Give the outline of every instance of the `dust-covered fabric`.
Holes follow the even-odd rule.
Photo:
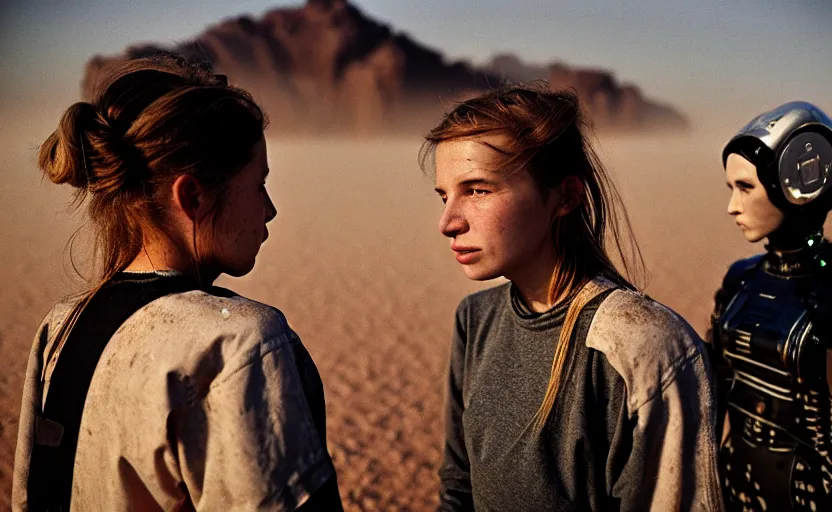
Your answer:
[[[98,364],[86,399],[76,454],[72,494],[72,510],[175,510],[192,507],[197,510],[293,510],[335,475],[320,426],[323,415],[323,392],[316,368],[299,339],[278,310],[241,297],[218,297],[199,291],[166,296],[152,302],[132,315],[110,340]],[[39,329],[30,356],[25,384],[14,473],[12,502],[14,510],[27,510],[26,490],[36,417],[42,410],[51,375],[42,360],[71,305],[61,303],[48,315]]]
[[[535,429],[535,416],[545,394],[558,337],[569,303],[563,303],[542,314],[529,313],[510,283],[465,297],[458,309],[452,345],[446,416],[445,456],[441,469],[440,510],[515,511],[722,510],[717,477],[714,401],[710,371],[698,336],[679,316],[641,294],[620,288],[599,297],[584,307],[572,335],[573,343],[555,407],[542,430]]]

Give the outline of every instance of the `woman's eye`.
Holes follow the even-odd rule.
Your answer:
[[[741,191],[749,191],[754,188],[753,187],[750,183],[744,182],[737,182],[736,185]]]

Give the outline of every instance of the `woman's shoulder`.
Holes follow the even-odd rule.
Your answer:
[[[72,310],[80,301],[82,297],[75,295],[67,295],[56,301],[44,317],[41,324],[43,326],[47,326],[50,330],[54,330],[65,322]]]
[[[662,391],[665,386],[675,378],[678,372],[701,359],[703,348],[701,339],[690,325],[671,309],[641,293],[625,289],[616,289],[601,302],[591,322],[586,341],[587,346],[602,353],[623,379],[628,390],[628,407],[632,412]]]
[[[241,327],[246,325],[257,326],[264,329],[286,327],[285,315],[275,307],[234,293],[223,289],[213,289],[209,291],[197,290],[164,296],[152,302],[148,306],[155,305],[160,308],[184,308],[207,319]]]
[[[163,296],[142,307],[124,322],[113,337],[114,350],[109,353],[114,357],[129,358],[135,352],[141,353],[152,352],[155,359],[187,371],[190,367],[195,370],[209,358],[212,362],[211,367],[220,373],[233,372],[263,357],[269,353],[300,342],[281,311],[274,307],[237,295],[224,296],[197,290]]]
[[[149,303],[137,312],[146,317],[153,317],[155,323],[169,325],[178,324],[184,327],[193,327],[202,330],[215,329],[253,336],[263,339],[268,339],[285,335],[290,329],[284,314],[277,308],[242,296],[230,293],[217,294],[199,290],[166,295]]]
[[[81,298],[77,296],[67,296],[58,300],[46,314],[43,318],[36,332],[34,350],[42,351],[53,343],[58,332],[69,317],[72,310]]]

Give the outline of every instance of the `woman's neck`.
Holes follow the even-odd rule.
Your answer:
[[[538,313],[546,311],[565,298],[566,293],[556,297],[550,297],[550,286],[557,267],[554,250],[541,255],[534,261],[526,261],[514,271],[505,275],[514,285],[529,308],[533,311]]]
[[[548,283],[543,287],[537,287],[533,289],[527,286],[521,286],[515,281],[511,281],[513,282],[524,301],[531,311],[538,313],[544,312],[550,309],[558,301],[551,302],[548,295],[549,289]]]
[[[124,270],[134,272],[165,271],[176,271],[196,278],[205,285],[210,285],[218,276],[204,268],[197,268],[191,255],[177,248],[173,241],[167,239],[162,240],[156,239],[147,239],[136,257]]]

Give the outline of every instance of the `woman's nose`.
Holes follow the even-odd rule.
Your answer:
[[[737,190],[735,188],[732,192],[731,197],[728,204],[727,213],[730,215],[736,215],[741,213],[741,204],[739,199]]]
[[[438,228],[441,233],[447,237],[452,238],[463,232],[467,231],[468,225],[463,214],[456,205],[456,203],[449,200],[446,204],[442,215],[439,222]]]
[[[266,222],[269,222],[275,218],[277,214],[277,210],[275,206],[268,193],[266,193]]]

